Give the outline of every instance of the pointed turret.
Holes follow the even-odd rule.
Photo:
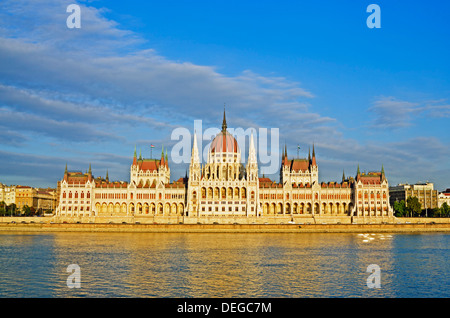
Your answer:
[[[89,164],[89,167],[88,174],[92,175],[91,164]]]
[[[342,182],[346,181],[345,180],[345,172],[343,169]]]
[[[381,176],[381,181],[384,181],[386,179],[385,175],[384,166],[382,163]]]
[[[165,164],[166,168],[169,168],[168,163],[168,157],[167,150],[166,148],[165,159]]]
[[[165,167],[164,153],[164,149],[162,145],[162,150],[160,162],[160,166],[163,167],[163,166]]]
[[[106,176],[105,180],[108,182],[109,182],[108,169],[106,172]]]
[[[194,132],[193,144],[192,151],[191,160],[191,164],[196,163],[200,163],[199,156],[198,148],[197,143],[197,138],[195,130]]]
[[[312,164],[313,166],[317,166],[315,154],[315,148],[313,143],[313,149],[312,160]]]
[[[226,133],[227,126],[226,119],[225,108],[225,104],[224,106],[224,112],[223,116],[222,131],[224,133]]]
[[[283,165],[287,166],[289,165],[288,161],[287,148],[286,143],[285,145],[284,154]]]
[[[249,152],[248,161],[249,164],[255,164],[257,163],[256,152],[254,145],[253,133],[252,131],[250,138]]]
[[[137,165],[137,159],[136,150],[136,146],[135,144],[134,154],[133,161],[133,165]]]
[[[66,162],[65,170],[65,174],[69,173],[68,172],[67,168],[67,164]]]
[[[139,160],[142,160],[142,152],[140,148],[140,151]]]
[[[359,178],[361,173],[360,172],[360,168],[358,163],[357,172],[357,181]]]

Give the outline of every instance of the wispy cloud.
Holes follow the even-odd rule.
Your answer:
[[[306,130],[308,126],[318,130],[335,121],[311,110],[307,101],[314,98],[314,94],[299,83],[280,76],[265,76],[246,69],[235,75],[223,75],[213,66],[200,65],[185,61],[173,61],[156,52],[137,34],[123,29],[115,22],[104,17],[105,9],[97,9],[81,3],[82,29],[68,29],[65,24],[67,16],[66,6],[74,1],[7,1],[0,2],[0,115],[3,120],[2,129],[7,137],[0,140],[3,145],[23,147],[29,144],[41,144],[43,153],[52,143],[53,151],[59,147],[68,148],[72,143],[89,142],[99,147],[103,143],[127,150],[139,140],[162,140],[170,135],[169,130],[180,125],[191,124],[193,119],[201,119],[207,124],[220,126],[223,102],[227,104],[229,120],[234,127],[250,125],[272,127],[291,125],[294,131]]]
[[[374,101],[372,106],[368,110],[376,115],[372,122],[372,127],[379,128],[386,128],[393,129],[411,126],[414,120],[420,116],[425,117],[445,118],[450,117],[450,105],[443,100],[416,102],[404,101],[391,96],[387,97],[381,97]]]
[[[103,174],[106,167],[114,179],[114,172],[127,178],[128,165],[127,154],[131,156],[134,147],[152,143],[169,145],[170,130],[181,125],[193,128],[193,119],[202,119],[204,124],[219,127],[221,123],[223,104],[227,105],[227,118],[231,127],[280,128],[280,143],[300,143],[302,147],[300,156],[305,156],[308,145],[315,144],[321,169],[321,178],[327,179],[330,175],[342,173],[342,168],[354,172],[358,161],[376,169],[384,163],[386,169],[397,169],[406,174],[412,174],[418,164],[426,172],[436,168],[425,165],[411,154],[436,153],[436,166],[446,161],[446,144],[435,138],[411,139],[386,143],[358,141],[344,136],[336,119],[322,114],[313,105],[322,93],[310,90],[307,80],[299,82],[280,75],[260,74],[247,68],[227,76],[214,66],[171,60],[156,50],[140,35],[122,28],[114,21],[106,18],[107,9],[99,9],[89,6],[89,2],[80,3],[82,11],[82,29],[68,29],[65,24],[68,14],[65,9],[74,0],[27,1],[5,0],[0,3],[0,141],[3,148],[0,155],[1,176],[17,177],[32,174],[48,180],[50,186],[61,178],[62,168],[66,161],[73,167],[87,168],[89,162]],[[417,116],[450,117],[450,105],[445,100],[423,101],[406,101],[391,96],[376,98],[369,110],[374,116],[371,127],[395,129],[412,125]],[[183,168],[172,167],[172,177],[176,179],[185,173]],[[402,155],[411,160],[412,166],[405,166]],[[409,152],[407,148],[416,146],[418,151]]]

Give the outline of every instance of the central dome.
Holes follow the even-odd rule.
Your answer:
[[[238,153],[239,149],[238,144],[236,140],[227,130],[226,117],[225,112],[225,108],[224,110],[222,128],[222,130],[214,139],[211,143],[210,151],[212,154],[223,153]]]
[[[236,140],[229,132],[225,131],[221,131],[214,139],[211,143],[211,153],[238,153],[239,149],[238,144]]]

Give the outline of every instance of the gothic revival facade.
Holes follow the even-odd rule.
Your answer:
[[[167,153],[162,152],[160,159],[145,159],[135,151],[130,170],[130,182],[110,182],[107,174],[105,179],[93,177],[90,166],[88,173],[65,171],[63,179],[58,183],[59,203],[57,210],[57,216],[74,217],[144,217],[161,222],[180,222],[216,220],[225,222],[238,219],[245,219],[262,222],[266,220],[301,220],[301,218],[317,218],[332,217],[381,220],[392,217],[392,209],[389,204],[389,190],[383,167],[380,172],[361,173],[358,166],[356,177],[346,178],[344,174],[341,182],[319,182],[319,172],[314,145],[312,154],[303,159],[289,159],[286,148],[283,151],[280,170],[280,181],[276,182],[264,177],[259,177],[258,163],[253,136],[251,134],[247,161],[245,165],[241,163],[241,152],[237,141],[228,131],[224,112],[222,130],[212,141],[207,156],[207,161],[203,166],[200,161],[196,134],[194,138],[188,176],[170,183],[170,171]]]

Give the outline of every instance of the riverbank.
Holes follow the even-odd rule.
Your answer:
[[[434,232],[450,232],[450,224],[446,223],[394,224],[288,224],[124,224],[96,223],[92,224],[88,223],[0,223],[0,232],[123,232],[158,233],[222,233],[226,232],[233,233],[369,233],[411,233]]]

